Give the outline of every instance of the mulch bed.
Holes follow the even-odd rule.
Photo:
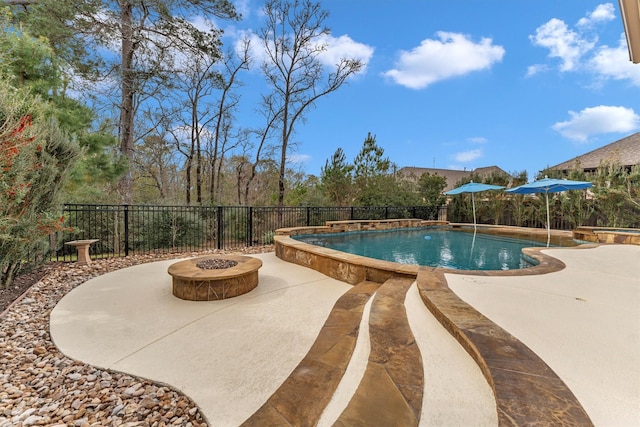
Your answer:
[[[31,286],[39,281],[50,272],[56,269],[61,263],[56,262],[38,266],[31,270],[31,271],[20,274],[14,279],[8,288],[0,288],[0,314],[14,301],[26,292]]]

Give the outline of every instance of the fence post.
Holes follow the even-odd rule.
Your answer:
[[[388,210],[388,206],[385,206],[385,219],[389,219]]]
[[[354,220],[354,208],[352,205],[350,208],[350,220]]]
[[[217,211],[217,249],[222,249],[223,231],[223,210],[222,206],[218,206]]]
[[[248,230],[247,237],[248,241],[247,242],[249,247],[253,246],[253,208],[251,205],[248,209],[247,222],[248,220]]]
[[[125,256],[129,256],[129,215],[128,204],[124,204],[124,236]]]
[[[310,211],[311,207],[307,206],[306,209],[306,226],[309,227],[310,225]]]

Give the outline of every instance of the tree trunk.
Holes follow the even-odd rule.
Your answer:
[[[217,204],[216,195],[216,170],[217,152],[217,148],[210,140],[209,145],[209,154],[210,178],[209,183],[210,187],[209,189],[209,193],[210,204],[214,205]]]
[[[289,122],[289,90],[287,87],[287,91],[285,94],[285,99],[283,112],[282,129],[282,141],[280,165],[278,184],[278,206],[280,207],[284,206],[285,184],[286,163],[287,155],[288,138],[289,136],[288,132]],[[281,217],[278,224],[278,226],[281,226]]]
[[[249,198],[250,186],[257,174],[256,169],[256,164],[251,164],[251,172],[249,176],[246,181],[246,184],[244,190],[244,194],[245,204],[248,205],[249,203]]]
[[[195,148],[196,162],[196,194],[197,204],[202,205],[202,162],[200,133],[198,121],[196,117],[196,126],[198,126],[196,134]]]
[[[133,7],[130,1],[124,0],[119,2],[121,9],[121,24],[122,32],[121,55],[121,71],[122,75],[121,88],[122,103],[120,109],[120,151],[127,159],[130,165],[127,169],[126,173],[122,176],[119,186],[123,204],[131,204],[133,199],[133,177],[131,165],[133,165],[133,130],[134,108],[134,94],[135,76],[132,67],[134,49],[132,11]]]
[[[20,263],[12,262],[6,267],[6,271],[0,271],[0,288],[7,289],[11,284]]]
[[[190,206],[191,200],[191,174],[193,155],[193,149],[192,147],[191,154],[187,159],[185,172],[186,176],[186,204]]]
[[[197,202],[200,206],[202,203],[202,163],[201,150],[199,141],[196,148],[196,192]]]

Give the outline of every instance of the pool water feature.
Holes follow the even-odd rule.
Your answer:
[[[533,265],[531,259],[523,256],[522,249],[526,247],[544,247],[547,243],[529,239],[508,237],[456,229],[430,228],[417,228],[415,229],[398,229],[387,231],[364,231],[341,233],[329,233],[292,236],[295,240],[352,254],[404,264],[410,264],[460,270],[509,270],[525,268]]]

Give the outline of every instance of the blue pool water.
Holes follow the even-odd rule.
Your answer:
[[[487,234],[469,232],[447,229],[423,229],[406,229],[387,231],[375,231],[306,235],[293,236],[296,240],[353,254],[400,263],[464,270],[504,270],[524,268],[532,266],[523,258],[521,250],[525,247],[546,246],[546,242],[491,235]]]

